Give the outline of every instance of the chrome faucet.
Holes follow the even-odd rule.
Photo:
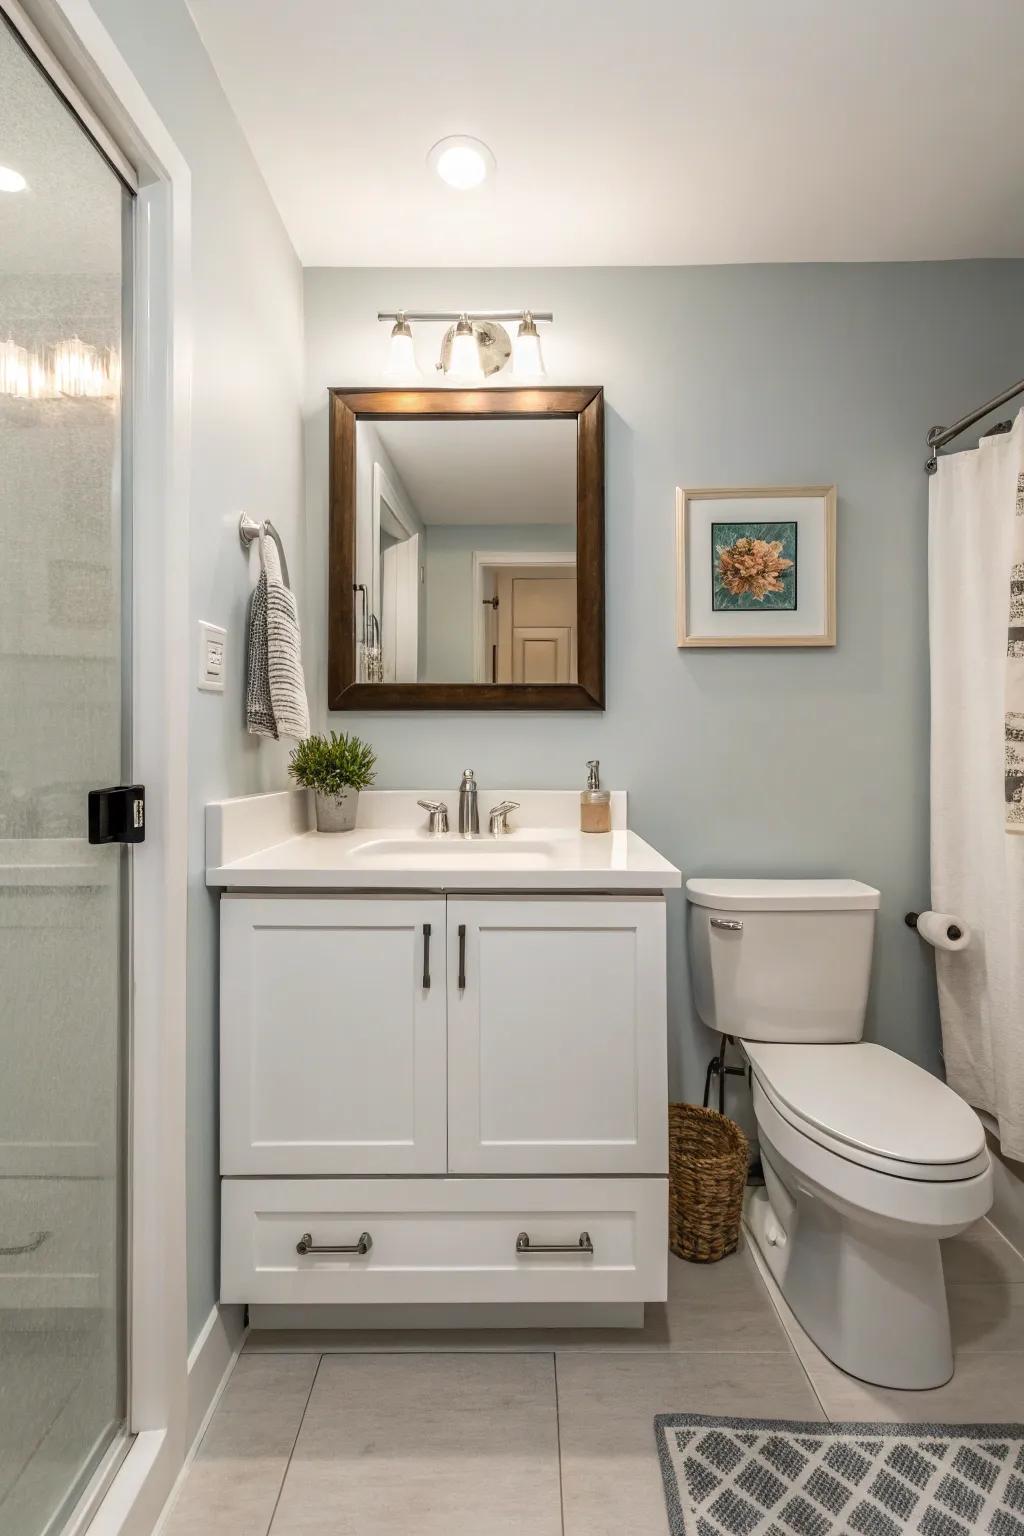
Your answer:
[[[459,833],[466,835],[479,835],[478,789],[472,769],[466,769],[463,774],[459,789]]]
[[[519,802],[509,801],[504,801],[492,808],[489,815],[489,832],[492,837],[507,835],[510,830],[508,824],[508,815],[513,811],[519,808]]]
[[[418,800],[417,804],[428,812],[428,831],[432,834],[445,833],[449,831],[448,811],[447,805],[441,802]]]

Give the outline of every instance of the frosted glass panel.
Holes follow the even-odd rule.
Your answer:
[[[25,178],[22,190],[0,191],[0,743],[0,1529],[7,1536],[38,1536],[57,1529],[125,1425],[124,1090],[123,922],[128,855],[119,846],[91,847],[87,840],[87,793],[125,780],[123,697],[128,661],[122,645],[121,365],[125,344],[124,253],[131,224],[130,195],[12,31],[0,21],[0,163]]]

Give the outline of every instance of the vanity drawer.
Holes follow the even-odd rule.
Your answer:
[[[667,1264],[667,1186],[665,1178],[571,1179],[469,1179],[226,1179],[222,1181],[222,1301],[255,1303],[594,1302],[656,1301],[665,1299]],[[364,1253],[297,1253],[297,1245],[307,1233],[315,1246],[357,1245],[365,1232],[372,1242]],[[564,1252],[519,1251],[516,1240],[525,1232],[531,1244],[565,1245]],[[588,1234],[593,1251],[579,1247],[580,1233]]]

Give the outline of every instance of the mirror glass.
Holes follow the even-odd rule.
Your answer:
[[[577,424],[575,419],[464,419],[359,419],[356,424],[356,577],[355,608],[357,681],[368,683],[465,683],[564,684],[577,682]]]

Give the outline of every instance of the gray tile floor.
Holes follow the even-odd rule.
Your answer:
[[[648,1536],[665,1536],[667,1528],[651,1423],[656,1412],[687,1411],[817,1419],[1024,1420],[1024,1262],[986,1222],[945,1246],[945,1265],[958,1367],[952,1383],[934,1392],[904,1393],[872,1388],[846,1377],[820,1355],[764,1280],[747,1248],[718,1265],[700,1268],[671,1259],[668,1305],[649,1308],[644,1330],[273,1334],[251,1335],[163,1529],[162,1536],[409,1536]]]

